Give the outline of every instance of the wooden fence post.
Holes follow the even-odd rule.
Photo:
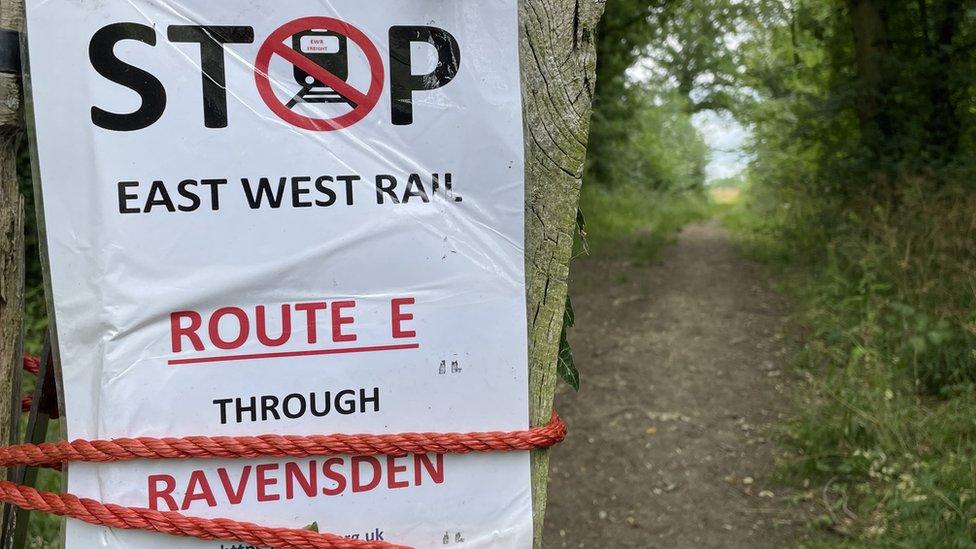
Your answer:
[[[526,261],[530,380],[530,418],[534,426],[549,422],[556,379],[556,363],[565,308],[569,263],[572,251],[595,80],[595,30],[606,0],[519,0],[520,47],[526,144]],[[533,504],[535,547],[541,547],[547,492],[549,451],[541,450],[532,454]]]
[[[11,398],[15,385],[19,385],[22,356],[22,346],[24,299],[24,203],[19,191],[16,166],[18,144],[23,137],[21,81],[20,74],[0,74],[0,443],[9,444],[17,434],[12,427],[20,412],[19,399]],[[0,28],[20,32],[23,26],[23,0],[0,0]],[[6,478],[6,470],[0,470],[0,478]],[[0,508],[0,516],[5,516],[5,508]]]

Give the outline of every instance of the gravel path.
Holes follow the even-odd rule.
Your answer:
[[[800,543],[808,510],[792,502],[796,494],[774,481],[776,447],[771,429],[788,412],[793,371],[787,365],[791,347],[784,300],[773,291],[757,266],[741,256],[723,229],[713,222],[688,227],[652,265],[635,265],[620,259],[585,257],[574,262],[571,292],[578,319],[570,337],[583,381],[579,395],[564,385],[556,396],[557,408],[570,425],[570,438],[553,452],[549,504],[545,533],[546,547],[624,548],[629,547],[698,548],[793,547]]]

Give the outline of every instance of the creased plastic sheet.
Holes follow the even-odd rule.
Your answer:
[[[526,429],[528,416],[523,230],[523,144],[515,0],[394,0],[276,1],[27,0],[28,44],[37,156],[68,437],[91,439],[146,436],[439,432]],[[299,528],[317,522],[322,530],[363,539],[379,539],[421,547],[530,547],[531,500],[528,454],[522,452],[472,455],[283,459],[150,461],[70,465],[67,491],[107,502]],[[94,527],[69,519],[66,528],[67,548],[235,547],[240,545]]]

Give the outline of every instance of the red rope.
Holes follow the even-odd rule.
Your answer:
[[[81,440],[0,447],[0,467],[18,465],[41,466],[65,461],[112,462],[136,459],[183,459],[328,456],[337,454],[402,456],[409,454],[434,453],[438,454],[529,450],[553,446],[565,439],[567,428],[557,414],[553,413],[551,423],[525,431],[457,433],[410,433],[375,435],[361,434],[308,435],[304,436],[271,434],[256,436],[191,436],[180,438],[123,438],[108,440]]]
[[[434,453],[438,454],[529,450],[550,447],[562,441],[568,430],[554,410],[549,424],[524,431],[456,433],[424,433],[329,435],[194,436],[179,438],[121,438],[109,440],[81,440],[0,447],[0,468],[19,465],[59,467],[62,462],[114,462],[138,459],[186,459],[323,456],[336,454],[401,456],[408,454]],[[75,518],[92,524],[117,528],[138,529],[203,539],[235,540],[254,545],[284,548],[385,549],[401,547],[384,542],[349,540],[336,535],[288,528],[273,528],[225,519],[207,519],[166,512],[108,504],[67,494],[43,492],[0,480],[0,500],[23,508]],[[22,406],[29,410],[30,395],[22,398]],[[25,356],[24,369],[31,372],[28,360]]]
[[[39,357],[27,355],[23,356],[23,368],[28,372],[35,375],[39,372]]]
[[[350,540],[336,535],[299,529],[267,527],[223,518],[207,519],[186,516],[176,512],[163,512],[142,508],[124,507],[66,494],[47,493],[6,481],[0,481],[0,500],[22,508],[75,518],[91,524],[116,528],[145,530],[179,536],[193,537],[206,540],[216,539],[241,541],[251,545],[287,549],[392,549],[405,547],[384,542]]]
[[[39,357],[29,355],[25,355],[23,358],[22,365],[24,370],[36,376],[39,371]],[[21,407],[23,412],[29,412],[32,402],[32,395],[23,395],[21,401]]]

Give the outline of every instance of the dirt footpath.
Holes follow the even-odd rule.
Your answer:
[[[691,226],[651,265],[640,266],[621,259],[585,257],[574,262],[571,294],[578,318],[570,337],[582,378],[580,394],[561,386],[555,403],[570,427],[570,438],[553,452],[545,547],[621,548],[626,547],[699,548],[792,547],[798,545],[806,514],[791,502],[793,494],[774,482],[774,445],[769,427],[788,411],[790,374],[784,302],[769,286],[757,266],[740,255],[724,230],[713,223]]]

